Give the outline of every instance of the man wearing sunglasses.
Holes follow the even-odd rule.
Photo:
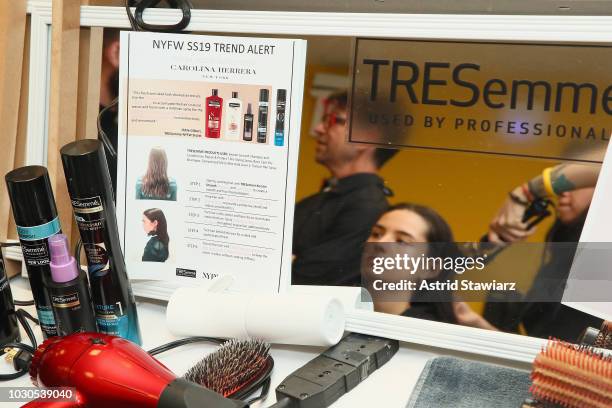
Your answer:
[[[320,192],[308,197],[296,204],[294,223],[292,285],[347,285],[356,286],[361,284],[360,265],[363,245],[369,235],[371,228],[381,213],[388,208],[387,197],[393,194],[385,185],[384,181],[378,174],[379,169],[398,151],[391,149],[376,148],[370,145],[350,143],[346,141],[347,105],[347,92],[340,92],[329,97],[326,102],[324,116],[315,129],[317,145],[315,155],[316,161],[327,168],[331,177],[327,179]]]

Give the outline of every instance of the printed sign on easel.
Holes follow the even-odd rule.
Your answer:
[[[175,281],[188,285],[196,285],[220,276],[231,275],[236,283],[234,288],[263,291],[278,290],[290,274],[292,230],[306,43],[300,40],[123,32],[121,38],[118,194],[118,222],[130,278]]]

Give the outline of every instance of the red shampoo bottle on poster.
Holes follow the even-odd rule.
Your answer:
[[[221,127],[222,119],[222,115],[223,99],[218,96],[218,89],[212,89],[212,95],[206,98],[206,129],[205,133],[206,137],[211,138],[220,138]]]

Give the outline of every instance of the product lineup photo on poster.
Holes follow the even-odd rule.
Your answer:
[[[234,91],[228,92],[224,98],[223,90],[228,88],[220,86],[211,90],[210,96],[206,97],[206,124],[205,137],[210,138],[216,138],[224,140],[265,143],[273,142],[275,146],[284,146],[285,122],[286,89],[278,89],[276,95],[276,118],[272,122],[274,127],[270,128],[270,88],[260,88],[256,96],[256,87],[241,86],[239,91]],[[272,138],[267,137],[270,132]]]

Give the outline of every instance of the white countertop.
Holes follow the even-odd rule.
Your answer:
[[[475,356],[434,349],[401,342],[399,352],[383,367],[375,372],[365,381],[333,404],[333,408],[373,407],[384,403],[385,408],[402,408],[406,406],[413,388],[426,362],[432,357],[443,354],[448,354],[488,361],[493,361]],[[272,376],[272,385],[267,400],[252,407],[267,407],[275,402],[275,388],[288,375],[321,353],[325,348],[273,345],[271,351],[275,364]],[[137,304],[143,340],[143,348],[147,350],[176,339],[165,327],[165,305],[160,302],[152,302],[138,298]],[[215,350],[215,345],[199,343],[180,347],[158,355],[157,358],[177,375],[181,375],[205,355]],[[32,298],[27,280],[20,278],[10,280],[14,299],[27,300]],[[31,386],[28,375],[15,380],[0,384],[3,387]],[[0,358],[0,373],[11,372],[12,367]],[[10,403],[2,402],[1,406],[7,408],[18,408],[24,403]],[[43,339],[38,328],[36,332],[39,340]],[[29,306],[28,310],[34,314],[34,308]],[[22,330],[23,340],[27,338]]]

